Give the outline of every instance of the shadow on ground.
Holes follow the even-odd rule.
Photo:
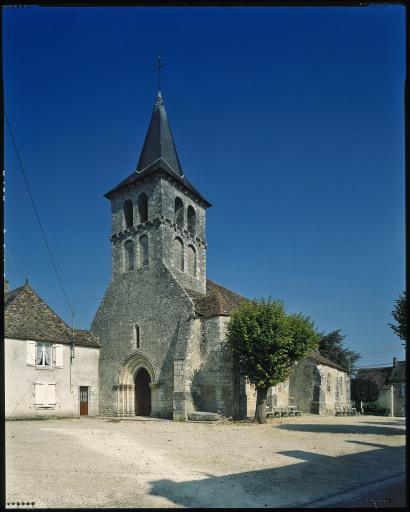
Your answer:
[[[317,453],[294,450],[278,452],[290,459],[288,465],[279,467],[220,476],[208,476],[202,479],[178,482],[168,479],[152,481],[150,495],[164,497],[181,507],[290,507],[311,505],[317,500],[342,493],[404,472],[405,447],[392,447],[379,444],[356,441],[356,443],[373,448],[368,451],[336,457],[325,456]],[[362,496],[358,505],[362,507],[368,497]],[[400,499],[404,499],[404,483]]]
[[[345,434],[379,435],[404,435],[405,431],[402,429],[394,427],[392,428],[386,427],[385,424],[374,423],[381,426],[371,426],[367,423],[353,424],[285,424],[279,425],[275,428],[285,429],[291,431],[324,433]]]
[[[368,424],[376,425],[399,426],[404,426],[406,425],[406,421],[404,419],[402,420],[393,421],[387,422],[379,422],[367,421],[363,421],[363,423]]]

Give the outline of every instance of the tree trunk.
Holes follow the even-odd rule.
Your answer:
[[[266,406],[267,388],[257,388],[257,398],[254,422],[262,423],[266,423]]]

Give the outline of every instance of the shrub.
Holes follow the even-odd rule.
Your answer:
[[[382,416],[389,416],[390,412],[390,409],[382,406],[379,403],[375,402],[369,402],[371,403],[364,404],[363,409],[364,407],[364,414]]]

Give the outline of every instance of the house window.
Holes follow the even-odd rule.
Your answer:
[[[34,404],[36,408],[55,408],[56,402],[56,384],[48,382],[37,382],[33,385],[35,385],[35,397]]]
[[[43,368],[52,366],[52,344],[48,343],[38,342],[36,348],[36,366],[39,367],[43,367]]]
[[[405,398],[405,391],[406,385],[407,384],[404,383],[400,384],[399,393],[400,398]]]

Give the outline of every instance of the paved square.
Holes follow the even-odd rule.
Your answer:
[[[265,425],[226,422],[222,423],[186,423],[149,419],[112,420],[96,418],[6,421],[6,502],[35,502],[35,507],[70,508],[95,507],[292,507],[304,505],[354,489],[364,489],[362,499],[375,497],[374,485],[371,497],[366,495],[366,485],[374,483],[382,487],[383,480],[405,474],[405,420],[370,416],[358,417],[321,417],[308,415],[297,418],[276,419]]]

